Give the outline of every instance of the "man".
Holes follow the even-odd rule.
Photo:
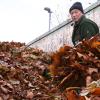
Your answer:
[[[72,36],[72,41],[75,46],[78,42],[83,40],[84,39],[88,39],[95,35],[99,33],[99,29],[96,23],[89,19],[87,19],[84,15],[84,13],[82,5],[80,2],[77,2],[73,4],[69,10],[70,13],[73,21],[74,21],[75,25],[74,23],[74,28]]]

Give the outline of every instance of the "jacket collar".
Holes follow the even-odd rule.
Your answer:
[[[80,24],[85,17],[84,15],[78,20],[80,21],[75,22],[75,26],[80,25]]]

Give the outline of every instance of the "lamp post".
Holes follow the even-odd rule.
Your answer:
[[[50,8],[46,7],[43,9],[49,13],[49,32],[50,30],[51,26],[50,28],[51,20],[51,14],[52,12]]]

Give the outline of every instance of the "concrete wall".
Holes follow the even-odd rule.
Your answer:
[[[72,46],[73,46],[71,40],[72,33],[73,27],[71,26],[72,22],[70,19],[62,23],[58,26],[54,28],[48,32],[39,37],[29,43],[32,43],[32,47],[41,49],[47,52],[50,52],[55,51],[59,48],[65,44]],[[100,30],[100,1],[99,1],[97,2],[91,6],[89,7],[85,10],[86,14],[86,17],[89,18],[94,21],[98,24]]]

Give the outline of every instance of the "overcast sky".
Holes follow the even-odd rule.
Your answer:
[[[44,10],[45,7],[49,7],[52,11],[53,12],[51,18],[51,27],[54,27],[60,23],[66,20],[67,19],[69,14],[68,11],[72,4],[77,1],[81,1],[83,4],[84,9],[90,5],[92,5],[89,3],[93,3],[97,1],[98,0],[0,0],[0,41],[13,41],[11,40],[18,42],[25,42],[27,43],[31,41],[37,37],[48,31],[49,19],[48,12]]]

